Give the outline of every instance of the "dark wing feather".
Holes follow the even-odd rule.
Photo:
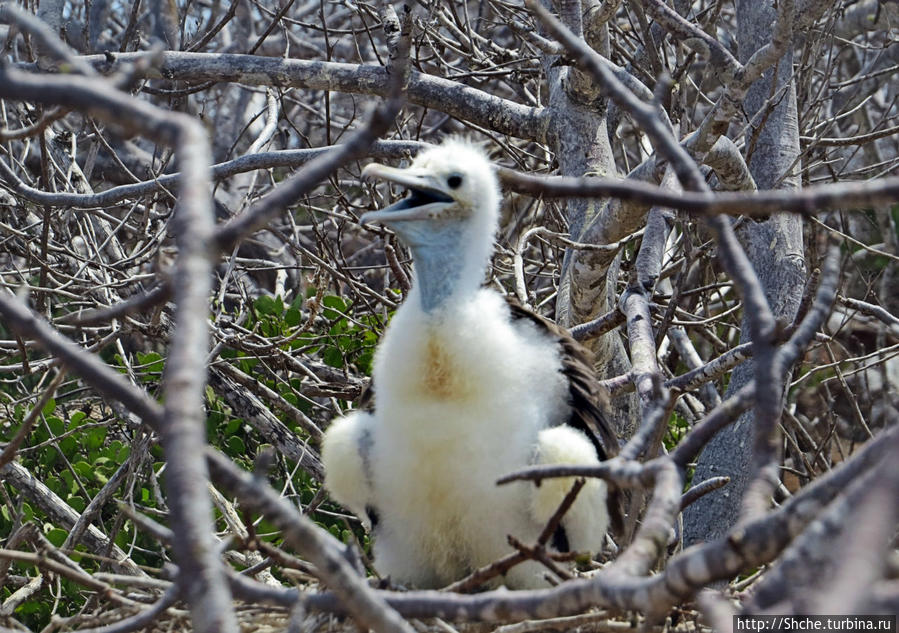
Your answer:
[[[568,380],[571,411],[567,424],[582,431],[592,442],[600,460],[605,460],[617,455],[619,446],[616,434],[600,408],[609,400],[605,394],[601,394],[588,350],[572,338],[569,332],[551,321],[523,307],[513,299],[506,297],[513,320],[527,320],[556,340],[561,349],[562,372]],[[608,489],[607,505],[613,533],[620,535],[624,533],[624,497],[618,489],[609,484]]]
[[[569,382],[569,403],[571,407],[571,413],[567,424],[582,431],[592,441],[600,459],[605,460],[616,455],[618,451],[618,441],[613,429],[600,409],[606,398],[600,393],[588,350],[573,339],[567,331],[550,321],[521,306],[511,299],[507,299],[513,320],[527,320],[556,340],[559,346],[562,363],[562,372]]]

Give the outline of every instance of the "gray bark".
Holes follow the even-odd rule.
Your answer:
[[[19,463],[11,462],[0,468],[0,476],[21,494],[49,517],[52,521],[66,529],[72,528],[82,516]],[[104,552],[108,550],[115,561],[111,567],[119,573],[134,575],[144,575],[143,571],[116,545],[101,531],[93,525],[88,525],[80,540],[94,552]]]
[[[549,92],[550,123],[547,138],[559,162],[559,173],[564,176],[616,176],[617,170],[609,139],[607,124],[608,98],[599,95],[599,86],[576,67],[552,66],[553,56],[545,62]],[[616,302],[607,280],[617,278],[618,262],[613,253],[569,249],[564,258],[556,308],[556,320],[562,326],[569,327],[588,321],[610,310]],[[594,353],[599,378],[604,379],[630,371],[630,362],[619,333],[615,331],[593,340],[589,345]],[[607,28],[595,11],[587,13],[588,24],[580,23],[580,2],[559,2],[559,12],[569,28],[579,34],[586,34],[588,43],[601,53],[607,54],[608,38]],[[620,202],[607,200],[575,200],[567,201],[566,214],[572,239],[580,242],[586,232],[612,206],[620,208]],[[629,437],[633,432],[639,411],[635,394],[629,394],[616,401],[616,409],[609,412],[611,421],[621,437]],[[612,243],[623,237],[608,235],[606,240],[591,235],[591,243]],[[575,5],[576,11],[572,11],[570,5]]]
[[[749,167],[759,189],[795,189],[799,187],[798,177],[799,135],[795,88],[792,78],[793,53],[789,50],[774,69],[769,69],[750,89],[744,101],[744,108],[752,122],[747,141]],[[684,514],[686,543],[708,541],[725,534],[739,516],[742,497],[751,475],[750,461],[753,442],[753,413],[744,413],[736,424],[719,433],[706,447],[699,459],[695,470],[694,481],[701,481],[717,476],[730,476],[731,482],[721,493],[706,495],[687,509]],[[765,221],[747,221],[739,234],[763,286],[769,305],[777,318],[792,319],[799,302],[806,275],[801,218],[777,212]],[[775,13],[772,3],[753,0],[738,0],[737,5],[739,55],[743,62],[768,42]],[[753,362],[746,362],[734,371],[726,395],[734,394],[754,376]],[[767,105],[768,97],[784,90],[784,96]],[[748,330],[744,319],[742,341],[749,341]]]

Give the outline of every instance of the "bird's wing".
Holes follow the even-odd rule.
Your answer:
[[[569,403],[572,409],[566,424],[583,432],[592,443],[600,460],[605,460],[616,455],[618,451],[618,440],[612,428],[601,409],[606,399],[600,392],[588,350],[572,338],[566,330],[545,318],[523,307],[512,299],[506,298],[513,320],[524,320],[534,325],[547,336],[555,340],[558,345],[562,364],[561,371],[568,381],[569,389]]]
[[[375,528],[377,521],[377,512],[373,505],[373,476],[371,460],[374,441],[373,431],[374,415],[369,412],[356,410],[343,417],[333,421],[324,434],[322,445],[322,460],[325,470],[325,486],[333,499],[351,510],[361,519],[368,520],[369,528]]]
[[[590,351],[572,338],[568,331],[549,320],[523,307],[512,298],[506,297],[513,320],[524,320],[534,325],[547,336],[554,339],[559,347],[562,366],[561,371],[568,381],[570,413],[566,425],[583,433],[593,446],[601,462],[618,454],[619,444],[615,432],[602,410],[608,399],[600,390],[593,367]],[[621,491],[610,486],[605,503],[613,533],[622,534],[624,526],[624,498]]]

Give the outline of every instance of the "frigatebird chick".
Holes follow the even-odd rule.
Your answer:
[[[406,187],[410,195],[388,208],[363,214],[361,222],[386,224],[410,248],[414,263],[414,284],[406,300],[396,312],[376,351],[373,374],[375,410],[355,411],[334,421],[325,434],[322,453],[326,474],[325,485],[333,498],[363,518],[373,530],[375,567],[397,583],[424,588],[444,586],[511,552],[507,534],[533,544],[571,487],[572,479],[545,480],[540,487],[524,481],[497,487],[499,477],[535,464],[596,464],[618,446],[596,407],[593,372],[583,349],[568,336],[551,328],[549,322],[507,301],[494,290],[482,287],[499,221],[500,192],[493,167],[483,152],[471,143],[454,139],[420,153],[406,170],[370,163],[362,174]],[[589,479],[551,540],[554,549],[599,552],[607,529],[606,485],[599,479]],[[545,587],[545,568],[532,560],[511,569],[504,580],[511,587]],[[599,424],[606,446],[593,434]]]

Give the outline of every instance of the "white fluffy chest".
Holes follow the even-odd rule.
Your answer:
[[[483,439],[493,434],[501,436],[522,432],[544,426],[548,417],[565,402],[565,387],[560,368],[559,350],[554,341],[512,321],[504,301],[493,292],[484,290],[439,317],[425,315],[411,298],[397,313],[377,353],[374,372],[376,406],[381,424],[414,435],[422,435],[418,442],[427,444],[428,438],[447,439],[473,433]]]
[[[391,525],[384,527],[403,531],[405,544],[421,550],[417,556],[434,559],[436,569],[450,569],[453,556],[461,556],[458,565],[464,568],[491,558],[504,545],[505,534],[521,529],[526,504],[522,486],[495,486],[496,478],[527,465],[533,455],[538,433],[566,404],[558,350],[550,340],[511,322],[503,300],[493,293],[484,291],[440,320],[429,319],[409,302],[398,312],[378,351],[374,374],[377,423],[375,434],[377,504]],[[484,550],[480,540],[485,533],[497,534],[500,541]],[[494,523],[493,529],[484,530],[484,521]]]

